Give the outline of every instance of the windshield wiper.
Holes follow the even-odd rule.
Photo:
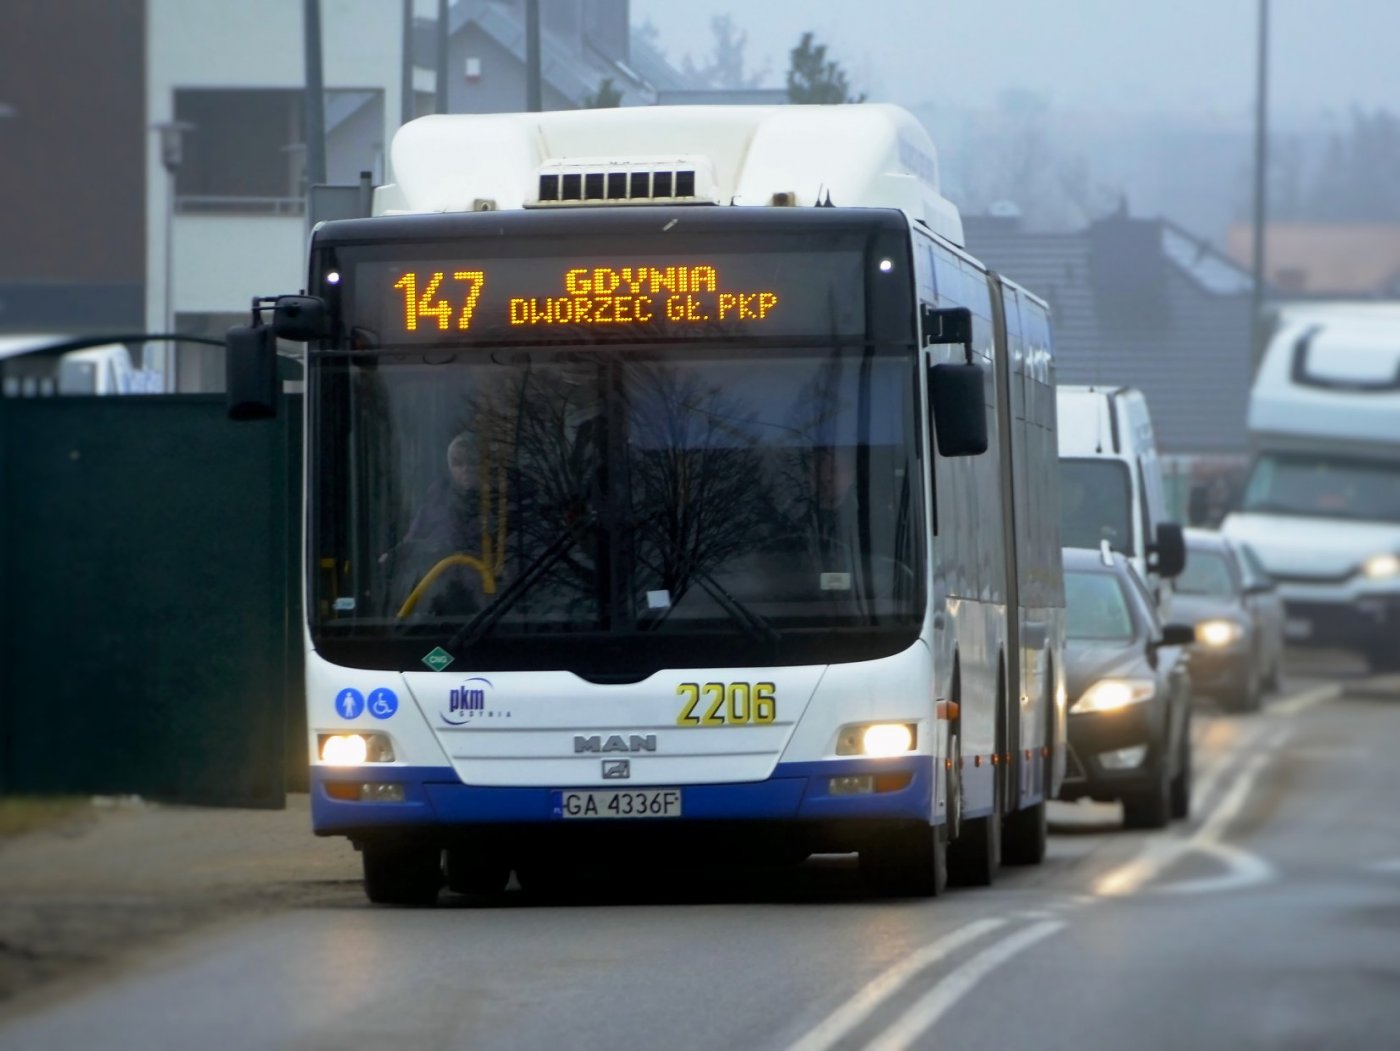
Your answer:
[[[777,645],[781,640],[781,636],[764,618],[731,594],[710,575],[708,571],[697,567],[692,572],[700,585],[730,617],[748,632],[753,638]]]
[[[781,642],[781,636],[764,618],[726,590],[708,571],[700,567],[691,567],[688,572],[708,595],[741,627],[754,639],[776,645]],[[650,630],[655,631],[676,607],[677,603],[668,606],[663,614],[653,621]],[[651,566],[652,571],[656,571],[656,566]]]
[[[504,614],[550,570],[578,541],[580,532],[592,525],[597,515],[591,510],[577,521],[571,524],[513,580],[492,603],[481,610],[451,637],[445,649],[451,651],[472,646],[490,631]]]

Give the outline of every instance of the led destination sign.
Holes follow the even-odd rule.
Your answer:
[[[633,340],[749,336],[861,336],[864,326],[864,285],[858,252],[718,254],[689,260],[669,256],[637,261],[542,258],[399,260],[359,263],[351,295],[352,324],[362,337],[374,333],[380,345],[427,342],[448,343]]]

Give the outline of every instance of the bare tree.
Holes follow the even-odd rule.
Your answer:
[[[728,14],[712,17],[710,25],[714,40],[711,55],[701,64],[696,64],[687,53],[682,68],[688,75],[698,78],[712,87],[729,90],[751,89],[760,86],[769,71],[767,65],[756,71],[747,71],[745,51],[747,42],[747,33],[737,29]]]

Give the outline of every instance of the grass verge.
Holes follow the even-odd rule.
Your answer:
[[[0,796],[0,840],[70,821],[89,809],[91,805],[89,797],[49,796]]]

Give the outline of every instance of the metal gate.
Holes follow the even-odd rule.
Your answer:
[[[162,800],[210,805],[282,807],[289,776],[305,766],[296,560],[299,510],[299,397],[288,397],[277,421],[235,424],[227,421],[223,395],[0,398],[0,792],[135,794]]]

